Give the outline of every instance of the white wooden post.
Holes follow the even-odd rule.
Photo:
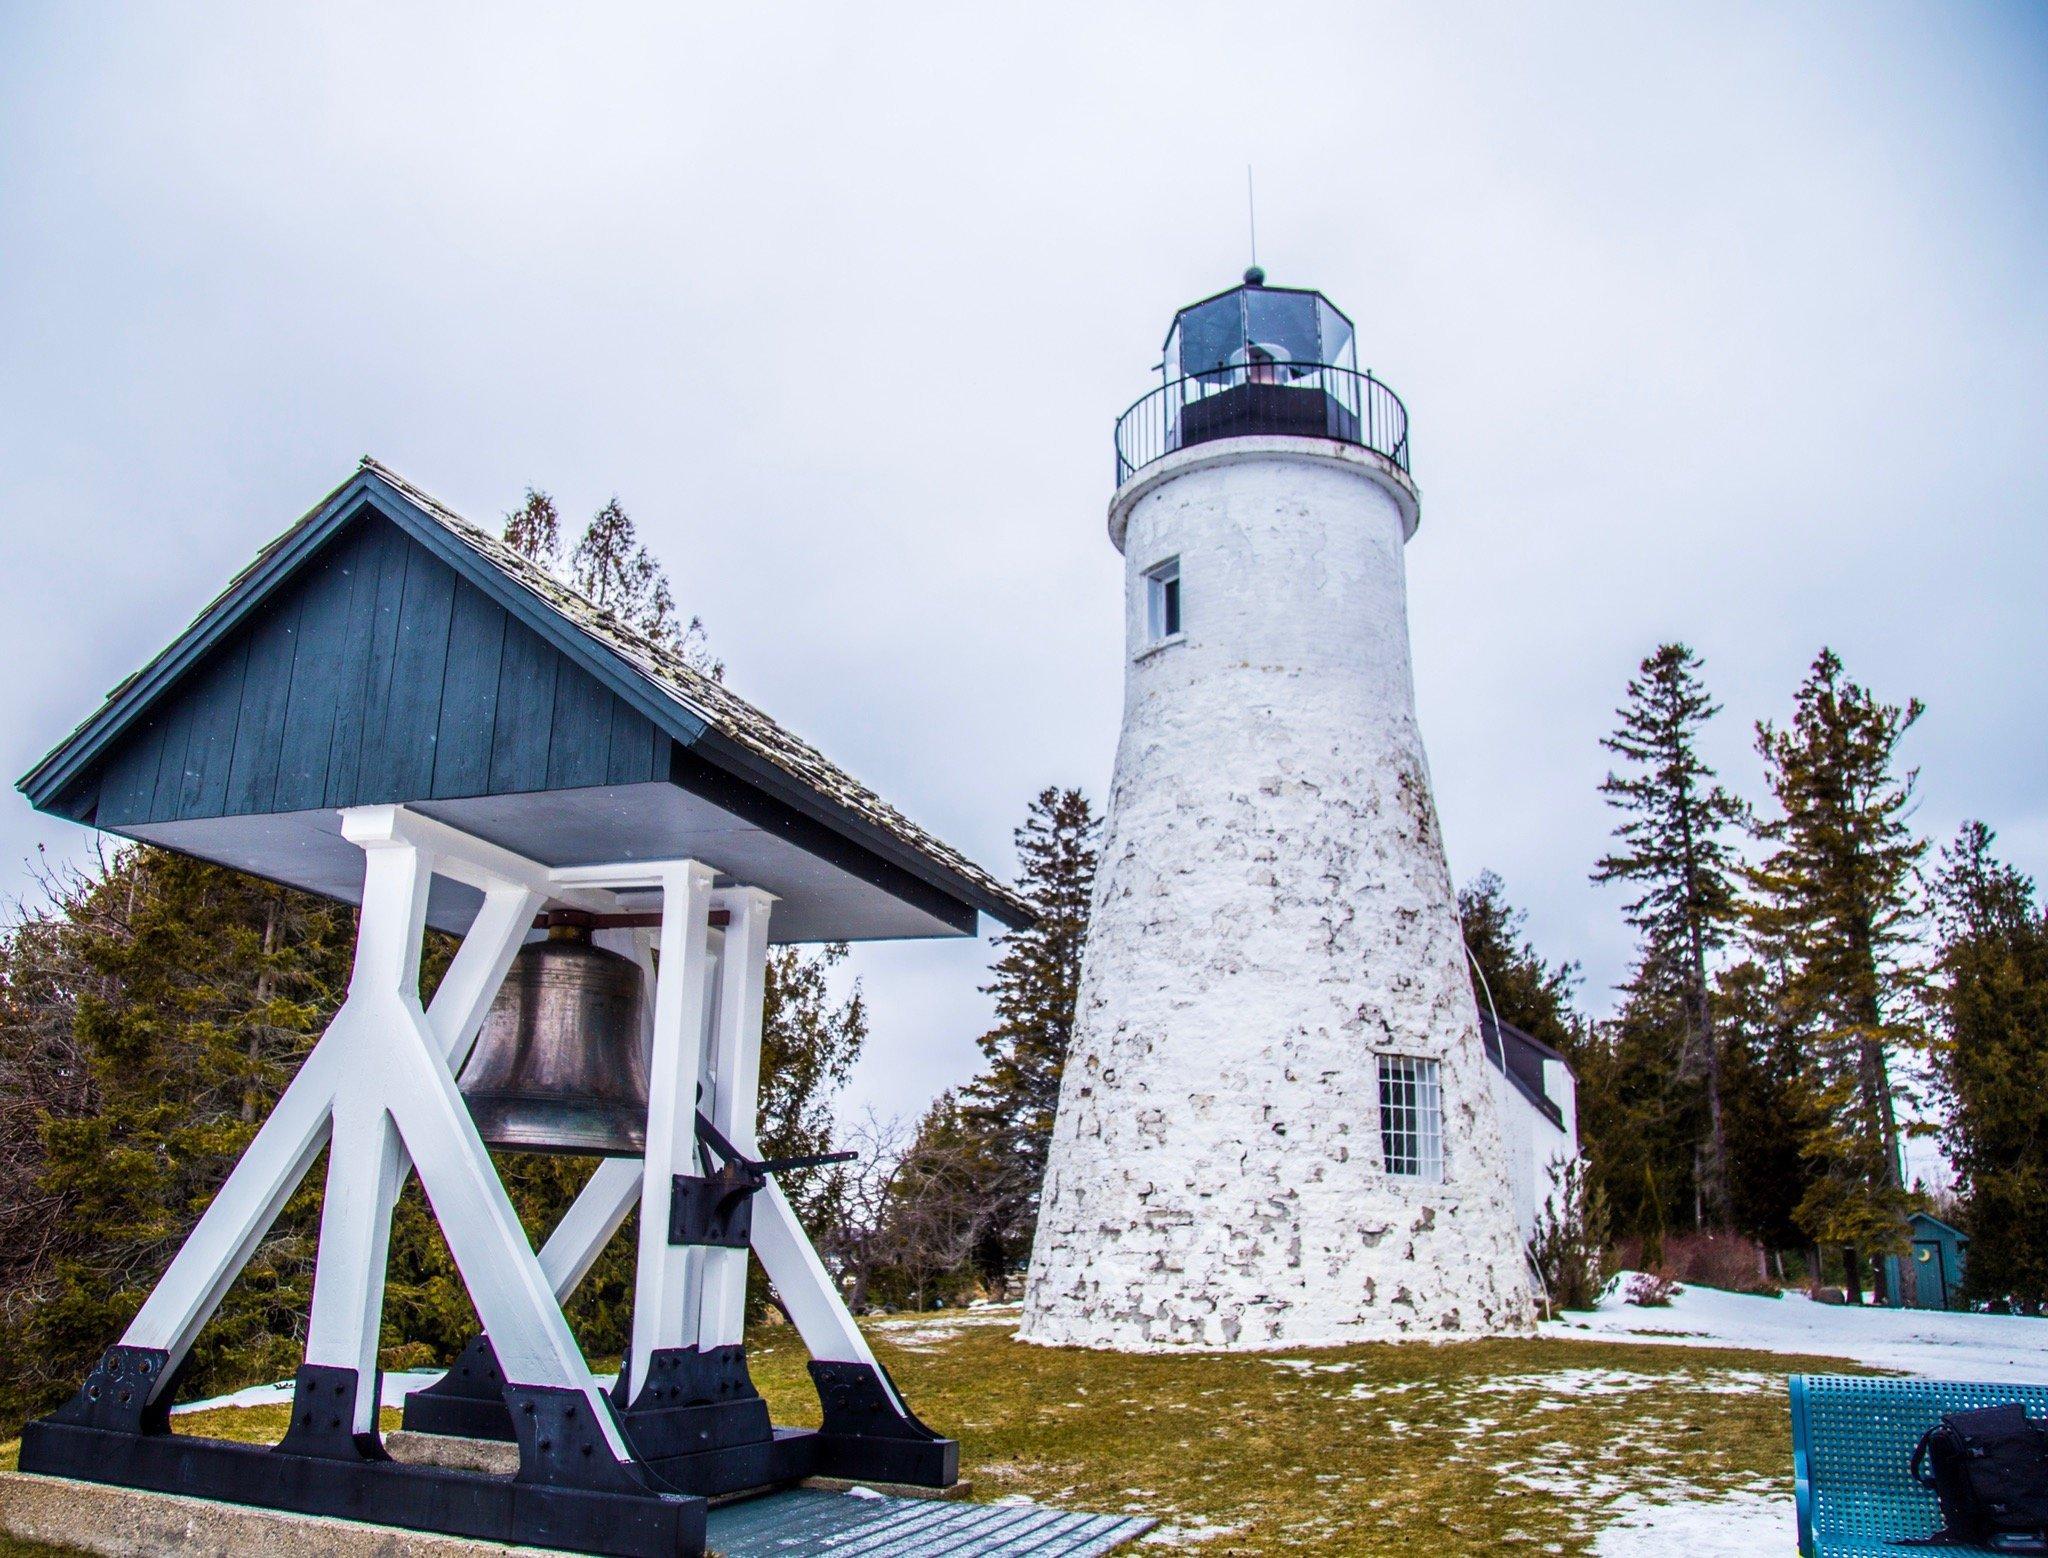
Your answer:
[[[713,904],[728,911],[720,969],[716,1019],[704,1072],[703,1112],[724,1138],[750,1157],[760,1157],[756,1133],[768,930],[774,897],[758,889],[736,888],[716,893]],[[748,1250],[708,1248],[700,1251],[699,1306],[695,1338],[701,1349],[737,1344],[743,1341]]]
[[[714,872],[708,867],[686,860],[663,867],[660,875],[663,903],[652,1051],[649,1072],[650,1098],[642,1176],[633,1330],[626,1369],[633,1394],[646,1386],[654,1351],[681,1346],[693,1251],[669,1243],[673,1175],[695,1171],[695,1089],[703,1068],[703,1013],[710,991],[707,970],[710,902]]]
[[[354,1432],[374,1431],[377,1412],[377,1349],[388,1260],[390,1217],[407,1165],[377,1077],[358,1067],[344,1075],[332,1100],[332,1130],[305,1357],[307,1363],[355,1371]],[[406,1024],[417,1009],[421,951],[433,858],[394,832],[364,839],[365,877],[356,955],[347,999],[321,1043],[365,1048],[377,1042],[374,1033],[354,1031]]]
[[[403,1183],[406,1158],[390,1115],[369,1089],[349,1088],[337,1097],[305,1355],[307,1364],[343,1367],[355,1371],[356,1395],[353,1407],[353,1432],[374,1431],[378,1413],[377,1352],[386,1279],[392,1206]]]

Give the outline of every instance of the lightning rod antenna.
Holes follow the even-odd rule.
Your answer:
[[[1247,186],[1248,218],[1252,269],[1258,267],[1256,245],[1256,219],[1255,196],[1252,165],[1247,163]]]

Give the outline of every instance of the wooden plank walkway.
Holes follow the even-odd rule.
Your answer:
[[[828,1554],[835,1558],[1038,1558],[1088,1558],[1107,1553],[1148,1531],[1157,1522],[1147,1517],[1093,1515],[1028,1504],[991,1504],[862,1496],[811,1489],[794,1489],[712,1509],[708,1521],[707,1545],[725,1558],[793,1558],[807,1554]]]

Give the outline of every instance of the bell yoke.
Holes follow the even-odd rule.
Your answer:
[[[618,1555],[702,1552],[706,1499],[822,1475],[943,1488],[957,1479],[957,1445],[918,1421],[868,1347],[774,1176],[845,1156],[763,1160],[754,1136],[769,942],[974,933],[979,913],[1029,924],[1029,906],[745,703],[630,631],[386,469],[370,463],[278,540],[168,649],[21,783],[38,807],[362,906],[347,998],[140,1311],[70,1402],[24,1431],[22,1469],[500,1541]],[[288,1434],[270,1449],[168,1433],[173,1385],[201,1328],[324,1147],[329,1155],[309,1325]],[[516,1442],[515,1477],[391,1461],[380,1439],[377,1355],[392,1208],[415,1171],[483,1325],[441,1381],[405,1398],[407,1429]],[[817,1430],[775,1428],[745,1366],[748,1251],[758,1258],[811,1354],[823,1421]],[[630,1348],[613,1387],[593,1378],[561,1307],[634,1210],[640,1211]],[[488,1155],[490,1147],[598,1156],[593,1176],[536,1253]],[[463,938],[430,1003],[419,999],[421,949],[429,927]]]

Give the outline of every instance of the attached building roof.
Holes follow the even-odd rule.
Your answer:
[[[1482,1004],[1479,1015],[1483,1043],[1489,1059],[1502,1070],[1510,1082],[1528,1102],[1559,1128],[1564,1127],[1561,1103],[1549,1097],[1544,1085],[1544,1061],[1556,1060],[1570,1069],[1568,1060],[1558,1050],[1511,1024],[1499,1020]]]
[[[973,934],[977,911],[1013,927],[1031,923],[1036,908],[738,695],[595,604],[395,472],[366,457],[357,472],[260,553],[163,653],[111,691],[104,705],[19,782],[36,807],[353,902],[361,873],[332,816],[342,806],[401,801],[556,866],[687,853],[779,896],[778,940]],[[438,907],[437,923],[467,924],[459,890]]]

